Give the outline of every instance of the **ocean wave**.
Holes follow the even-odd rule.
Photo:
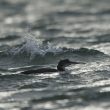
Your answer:
[[[74,10],[76,11],[72,10],[65,10],[57,12],[56,11],[56,15],[63,16],[80,16],[89,15],[87,16],[93,15],[97,15],[95,16],[101,15],[105,15],[110,14],[110,10],[109,9],[107,10],[103,10],[102,12],[102,10],[94,12],[90,11],[86,12],[88,11],[83,11],[79,10],[81,11],[78,11]]]
[[[80,98],[81,96],[83,100],[88,101],[96,101],[100,100],[105,101],[109,100],[110,96],[110,92],[109,91],[105,92],[96,91],[90,90],[88,91],[84,92],[86,93],[81,94]]]
[[[104,53],[94,49],[82,48],[77,49],[73,49],[69,48],[71,49],[63,48],[64,51],[65,49],[68,53],[69,51],[75,53],[73,54],[84,55],[95,55],[99,54],[100,55],[104,55]]]
[[[38,40],[34,38],[26,38],[24,43],[21,45],[17,47],[12,47],[14,48],[10,49],[8,53],[12,55],[16,55],[25,54],[29,55],[32,60],[36,55],[40,55],[43,56],[47,53],[50,52],[55,54],[62,51],[62,49],[60,48],[58,48],[54,46],[50,43],[48,42],[47,44],[43,45],[42,41]]]
[[[12,56],[24,55],[28,57],[30,57],[30,59],[33,59],[38,56],[44,57],[48,56],[52,56],[50,55],[58,57],[58,55],[63,55],[64,57],[65,53],[67,57],[70,54],[76,54],[81,56],[85,55],[88,56],[101,55],[105,55],[104,53],[94,49],[83,48],[75,49],[74,48],[58,47],[56,45],[52,45],[54,44],[48,42],[47,44],[42,44],[44,43],[40,40],[38,40],[34,38],[26,38],[24,43],[22,45],[16,46],[11,48],[7,53]]]

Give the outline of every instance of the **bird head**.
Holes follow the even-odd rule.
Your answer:
[[[60,71],[65,71],[65,67],[70,65],[73,64],[86,64],[82,62],[75,62],[71,61],[68,59],[63,59],[65,60],[60,60],[58,64],[57,69]]]

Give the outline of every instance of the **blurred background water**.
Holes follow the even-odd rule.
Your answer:
[[[0,110],[65,110],[110,110],[110,49],[110,0],[0,0]],[[67,58],[73,61],[78,61],[87,62],[84,65],[70,66],[66,68],[72,71],[70,74],[60,75],[59,73],[43,74],[27,75],[23,75],[19,74],[21,71],[38,68],[45,67],[51,67],[55,68],[59,60]]]

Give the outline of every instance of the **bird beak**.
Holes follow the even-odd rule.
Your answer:
[[[72,64],[86,64],[83,62],[69,62]]]

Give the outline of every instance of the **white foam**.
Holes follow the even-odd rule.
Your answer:
[[[10,50],[10,53],[13,55],[22,54],[20,53],[26,52],[28,56],[29,55],[31,60],[32,59],[37,55],[35,54],[38,54],[44,56],[47,52],[51,52],[55,54],[57,54],[57,53],[62,51],[62,48],[59,48],[54,45],[53,45],[50,43],[49,42],[45,45],[44,46],[42,40],[37,39],[33,36],[31,34],[27,34],[29,35],[25,37],[24,40],[25,43],[20,47],[15,47]]]

